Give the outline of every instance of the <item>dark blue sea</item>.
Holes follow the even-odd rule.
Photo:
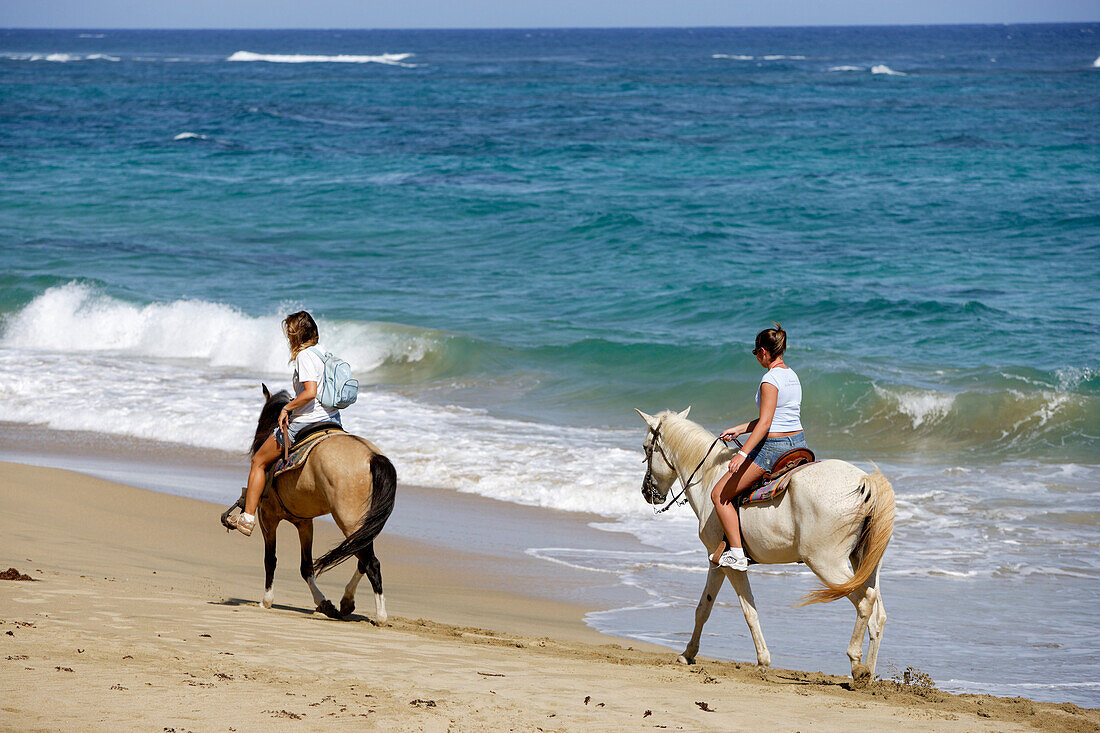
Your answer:
[[[621,575],[624,584],[647,591],[649,603],[589,616],[598,629],[679,647],[686,637],[706,565],[689,516],[654,519],[640,497],[642,425],[633,410],[684,409],[716,432],[752,417],[759,368],[750,352],[755,332],[778,320],[789,333],[788,363],[802,376],[807,439],[820,455],[881,466],[898,494],[897,530],[884,566],[883,591],[890,615],[878,672],[918,666],[945,688],[1099,705],[1100,423],[1100,24],[740,29],[429,31],[0,31],[0,416],[11,422],[245,451],[255,422],[259,381],[289,382],[279,318],[303,306],[319,317],[323,343],[353,364],[364,388],[346,420],[392,455],[404,482],[606,517],[603,528],[637,534],[654,552],[631,556],[573,548],[529,548],[539,558]],[[851,607],[789,608],[811,580],[799,567],[752,571],[775,664],[846,673]],[[709,625],[702,653],[752,660],[752,643],[731,592]],[[805,639],[810,619],[823,631]]]

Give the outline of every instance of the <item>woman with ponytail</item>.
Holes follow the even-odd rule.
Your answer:
[[[318,329],[315,321],[307,311],[300,311],[286,316],[282,325],[288,345],[293,366],[292,383],[295,395],[283,408],[279,416],[279,423],[272,434],[253,455],[245,495],[245,504],[241,513],[227,518],[227,521],[248,537],[255,527],[255,515],[266,481],[266,470],[283,452],[285,439],[292,446],[297,435],[304,427],[321,422],[341,424],[340,411],[324,407],[316,398],[319,383],[324,377],[324,349],[318,345]]]
[[[761,379],[755,398],[760,411],[757,418],[724,431],[720,436],[725,442],[745,433],[750,435],[730,462],[728,470],[718,481],[712,490],[711,497],[730,546],[723,552],[716,552],[712,560],[720,566],[742,571],[747,570],[748,561],[742,547],[739,520],[735,499],[773,468],[778,458],[788,451],[806,445],[800,414],[802,390],[797,374],[783,362],[787,335],[778,322],[774,328],[766,329],[757,334],[753,354],[766,372]]]

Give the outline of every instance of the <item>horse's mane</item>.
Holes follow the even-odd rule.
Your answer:
[[[250,452],[250,456],[254,455],[273,432],[278,424],[278,416],[282,409],[290,400],[290,395],[286,390],[282,390],[269,397],[261,412]]]
[[[661,420],[661,437],[670,451],[693,465],[701,460],[717,436],[698,424],[672,411],[665,411],[657,415]],[[718,456],[731,453],[725,446],[719,446],[708,456],[712,461]]]

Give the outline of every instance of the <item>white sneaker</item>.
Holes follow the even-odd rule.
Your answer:
[[[748,559],[743,556],[739,557],[735,556],[732,550],[728,550],[722,554],[717,564],[720,567],[724,567],[743,572],[747,571],[749,566]]]

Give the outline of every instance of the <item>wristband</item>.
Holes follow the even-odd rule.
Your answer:
[[[745,458],[748,458],[748,455],[741,450],[738,450],[737,454]]]

